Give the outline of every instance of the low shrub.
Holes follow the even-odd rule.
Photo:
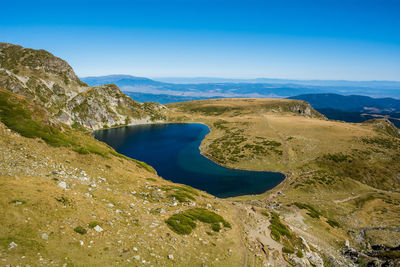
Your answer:
[[[175,232],[179,234],[187,235],[191,233],[196,226],[196,220],[201,222],[210,224],[213,231],[219,232],[221,229],[221,224],[227,228],[231,228],[230,223],[226,221],[219,215],[215,213],[204,208],[193,208],[173,215],[165,221],[169,228]]]
[[[264,210],[260,212],[262,213],[261,214],[268,218],[269,216],[268,212]]]
[[[290,248],[286,247],[283,247],[282,250],[283,253],[292,254],[294,253],[294,250]]]
[[[99,225],[99,222],[95,221],[93,221],[89,223],[88,227],[92,229]]]
[[[289,238],[291,237],[291,234],[289,229],[281,222],[278,214],[274,212],[271,213],[270,225],[271,233],[271,237],[275,240],[279,241],[281,235],[286,236]]]
[[[75,232],[80,234],[82,235],[87,233],[87,230],[81,226],[78,226],[74,228],[74,230]]]
[[[322,214],[313,207],[311,205],[297,202],[294,203],[298,208],[303,209],[310,211],[307,213],[310,217],[315,218],[319,218]]]
[[[183,213],[173,214],[170,218],[169,217],[166,221],[167,225],[171,228],[170,229],[179,234],[186,235],[191,233],[192,231],[196,226],[196,224],[192,218],[188,217]]]
[[[212,224],[211,225],[211,229],[216,232],[219,232],[221,229],[220,223],[214,223]]]
[[[328,219],[327,222],[331,227],[340,227],[340,224],[336,221],[332,219]]]

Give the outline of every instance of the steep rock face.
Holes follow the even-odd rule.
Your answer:
[[[0,43],[0,87],[4,88],[15,93],[26,96],[34,102],[46,108],[57,120],[70,125],[79,124],[86,128],[94,130],[109,127],[131,124],[146,123],[164,120],[166,108],[160,104],[152,103],[139,103],[124,95],[116,85],[106,85],[90,87],[78,78],[68,63],[46,51],[42,50],[27,49],[20,46],[4,43]]]
[[[116,85],[110,84],[111,85],[96,86],[92,87],[88,90],[82,93],[77,95],[70,100],[60,114],[57,117],[65,123],[70,124],[74,122],[78,122],[86,128],[97,129],[105,127],[110,127],[118,125],[126,125],[144,123],[148,123],[154,121],[163,121],[164,106],[154,103],[139,103],[124,95]]]

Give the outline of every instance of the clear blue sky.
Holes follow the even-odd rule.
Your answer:
[[[192,77],[196,76],[244,78],[261,77],[307,79],[390,80],[400,80],[400,0],[266,0],[262,1],[250,0],[237,1],[233,0],[169,0],[96,1],[92,0],[70,1],[57,0],[45,1],[21,1],[1,1],[0,41],[13,43],[32,48],[43,48],[68,61],[80,76],[114,74],[127,74],[150,77]]]

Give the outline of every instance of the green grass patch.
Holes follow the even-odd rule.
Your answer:
[[[215,223],[211,224],[211,229],[216,232],[219,232],[221,230],[221,226],[220,223]]]
[[[294,253],[294,250],[290,248],[286,247],[283,247],[282,250],[283,253],[292,254]]]
[[[194,220],[190,217],[186,216],[186,214],[182,213],[177,213],[179,214],[175,214],[170,217],[165,221],[169,227],[170,229],[179,234],[184,235],[190,234],[195,227],[196,227],[196,224]]]
[[[5,90],[0,89],[0,121],[6,125],[10,129],[27,138],[39,138],[44,141],[49,145],[55,147],[70,147],[79,154],[88,154],[92,153],[97,154],[108,159],[109,155],[113,150],[106,145],[94,139],[88,135],[87,131],[83,132],[83,131],[74,129],[62,124],[55,124],[51,123],[46,111],[22,97]]]
[[[163,187],[162,189],[168,192],[169,192],[168,197],[173,198],[180,202],[189,202],[189,200],[195,200],[195,196],[198,196],[198,192],[193,188],[189,186],[183,185],[185,186],[171,186]]]
[[[296,254],[297,257],[302,258],[304,257],[304,255],[302,251],[298,251]]]
[[[350,162],[352,161],[352,157],[348,155],[346,155],[342,153],[338,153],[330,154],[331,153],[324,155],[324,158],[330,161],[332,161],[336,163],[347,162],[345,161]]]
[[[319,217],[323,215],[313,207],[311,205],[297,202],[294,203],[298,208],[308,210],[307,214],[311,217],[314,218],[321,218]]]
[[[263,210],[261,212],[262,215],[268,218],[269,217],[269,213],[267,211]]]
[[[77,233],[82,235],[87,233],[87,230],[81,226],[78,226],[74,228],[74,231]]]
[[[285,236],[289,238],[291,238],[291,234],[289,229],[288,229],[286,225],[285,225],[281,222],[278,214],[274,212],[272,212],[271,215],[270,224],[271,236],[274,240],[279,241],[281,236]]]
[[[221,224],[227,228],[231,228],[231,225],[226,221],[219,215],[215,213],[204,208],[193,208],[173,215],[165,221],[169,228],[175,232],[179,234],[186,235],[191,233],[194,228],[195,230],[196,224],[196,220],[201,222],[210,224],[213,231],[218,232],[221,230]]]
[[[139,167],[144,169],[152,173],[155,173],[156,175],[156,172],[154,168],[153,168],[147,164],[141,161],[135,159],[131,159],[129,160],[133,160]]]
[[[332,219],[328,219],[327,222],[331,227],[340,227],[340,224],[336,221]]]

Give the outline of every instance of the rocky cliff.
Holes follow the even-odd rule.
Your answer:
[[[79,125],[91,130],[124,125],[164,121],[166,108],[162,105],[154,103],[138,103],[122,93],[118,87],[112,84],[91,87],[79,80],[72,68],[68,63],[44,50],[36,50],[6,43],[0,43],[0,86],[12,92],[25,96],[34,102],[44,107],[58,120],[69,125]]]

